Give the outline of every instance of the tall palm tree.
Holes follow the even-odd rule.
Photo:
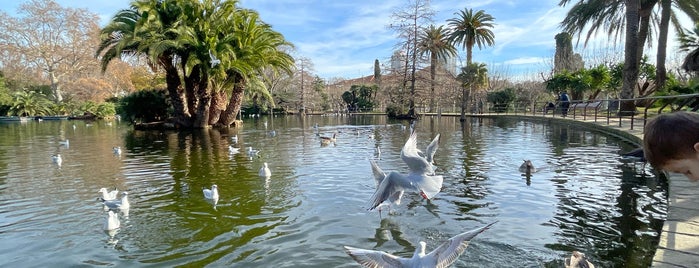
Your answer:
[[[430,105],[429,107],[431,112],[434,112],[435,106],[434,100],[435,96],[436,73],[436,69],[440,59],[445,63],[449,58],[457,55],[457,51],[456,49],[449,40],[448,35],[448,31],[442,26],[437,27],[431,25],[419,33],[418,38],[419,49],[418,51],[421,56],[427,54],[430,56]]]
[[[447,20],[451,31],[450,37],[450,41],[453,44],[461,44],[462,48],[465,48],[467,53],[467,64],[472,63],[472,50],[474,45],[477,45],[480,50],[485,46],[490,46],[494,45],[494,34],[491,29],[494,27],[494,18],[483,10],[479,10],[474,14],[472,9],[465,9],[455,14],[459,17],[449,19]]]
[[[658,22],[657,29],[658,34],[656,81],[657,87],[663,87],[666,79],[666,70],[665,63],[667,52],[667,38],[670,24],[681,34],[682,28],[675,10],[687,15],[694,21],[699,20],[699,5],[698,1],[676,0],[640,0],[640,6],[639,45],[637,55],[639,62],[643,56],[644,44],[652,42],[651,34],[655,28],[653,22]],[[616,40],[622,36],[626,22],[625,11],[627,3],[623,0],[591,0],[589,1],[576,1],[561,24],[565,31],[572,33],[582,34],[583,30],[587,29],[585,40],[585,45],[593,35],[599,31],[603,31]],[[660,15],[652,10],[660,2]],[[564,6],[572,0],[561,0],[559,5]]]
[[[233,81],[229,102],[218,123],[224,126],[228,126],[232,124],[241,107],[246,86],[250,81],[261,79],[261,74],[266,68],[275,72],[284,72],[291,73],[295,65],[294,60],[283,48],[292,46],[281,34],[273,30],[271,26],[259,20],[259,14],[252,10],[241,9],[233,20],[229,21],[231,27],[235,30],[235,34],[226,35],[225,46],[230,56],[221,59],[221,64],[226,71],[228,79]]]
[[[628,99],[624,101],[621,101],[619,114],[626,115],[635,113],[635,102],[628,100],[634,97],[634,91],[639,71],[640,61],[639,63],[638,47],[643,45],[639,41],[639,26],[638,22],[640,18],[640,6],[639,0],[625,0],[626,6],[626,24],[627,22],[625,33],[625,52],[622,87],[620,94],[621,99]]]

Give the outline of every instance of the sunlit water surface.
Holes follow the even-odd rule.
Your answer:
[[[427,242],[428,251],[455,234],[497,221],[491,229],[477,236],[453,267],[563,267],[563,258],[573,250],[585,252],[598,267],[646,267],[650,264],[666,212],[667,186],[648,169],[622,163],[619,153],[634,147],[626,141],[574,126],[509,119],[470,119],[463,125],[454,117],[427,117],[415,124],[421,149],[439,132],[442,139],[435,158],[438,174],[445,176],[442,191],[430,202],[410,192],[389,216],[365,209],[375,188],[369,162],[373,157],[385,171],[406,171],[406,167],[398,155],[409,134],[407,122],[389,121],[383,116],[309,116],[303,120],[296,116],[246,118],[244,128],[187,132],[135,131],[127,124],[116,122],[53,121],[0,124],[0,267],[139,266],[173,267],[177,266],[290,267],[359,267],[342,249],[343,245],[380,250],[406,257],[411,256],[419,239]],[[97,200],[97,190],[103,186],[128,191],[132,209],[120,213],[121,227],[115,233],[101,230],[107,214]],[[217,184],[222,198],[215,207],[203,198],[202,188]],[[523,159],[531,159],[539,171],[528,178],[517,170]],[[249,158],[246,153],[229,154],[228,146],[260,149],[259,156]],[[321,146],[318,136],[337,132],[335,145]],[[258,170],[267,161],[273,174],[270,179],[258,178]],[[60,153],[64,160],[61,168],[51,163],[51,154]],[[113,146],[123,147],[122,156],[113,155]],[[58,143],[68,138],[69,147]],[[236,134],[239,139],[237,144],[230,139]],[[381,156],[375,154],[375,147],[380,147]]]

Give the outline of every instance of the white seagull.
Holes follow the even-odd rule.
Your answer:
[[[259,176],[267,178],[267,177],[271,177],[271,172],[269,168],[268,167],[268,163],[266,162],[264,162],[263,167],[260,168],[259,172]]]
[[[59,141],[59,145],[60,145],[64,146],[68,148],[70,145],[70,143],[68,139],[64,140],[66,141]]]
[[[62,165],[62,161],[63,161],[61,156],[60,154],[56,154],[51,156],[52,158],[53,163],[60,167]]]
[[[130,208],[130,204],[128,200],[128,193],[126,192],[122,192],[122,196],[121,199],[107,200],[100,198],[102,202],[108,209],[113,210],[119,209],[122,210],[127,210]]]
[[[115,146],[114,148],[113,146],[113,151],[114,155],[119,156],[121,156],[122,152],[122,150],[120,146]]]
[[[209,54],[211,62],[211,68],[213,68],[217,65],[221,63],[222,62],[218,59],[216,57],[211,51],[212,50],[209,50]]]
[[[120,221],[118,217],[118,213],[112,212],[114,211],[109,210],[108,213],[107,217],[103,225],[103,229],[107,231],[115,230],[116,229],[120,227]]]
[[[229,153],[231,154],[235,154],[239,153],[240,149],[240,148],[233,147],[232,145],[229,145]]]
[[[231,137],[231,141],[235,143],[238,143],[238,136],[237,134]]]
[[[113,200],[117,199],[119,191],[115,188],[114,190],[110,191],[109,192],[106,188],[102,188],[97,192],[102,194],[101,198],[103,199],[101,200]]]
[[[381,267],[390,268],[413,267],[447,267],[457,260],[460,255],[465,251],[469,244],[471,239],[492,226],[495,222],[482,227],[462,233],[455,236],[444,242],[431,252],[425,254],[426,243],[423,241],[419,241],[419,245],[411,258],[403,258],[381,251],[362,249],[344,246],[345,251],[358,263],[364,267]]]
[[[423,157],[419,155],[419,151],[416,147],[416,134],[413,132],[401,151],[401,159],[408,165],[410,172],[406,175],[393,171],[387,174],[385,178],[380,183],[372,197],[371,197],[369,210],[373,210],[385,201],[402,191],[409,190],[417,192],[425,199],[432,199],[441,189],[443,180],[443,176],[439,175],[433,175],[434,171],[431,164]]]
[[[203,189],[203,193],[205,198],[212,201],[215,205],[216,204],[219,198],[219,196],[218,189],[216,184],[211,185],[211,189]]]

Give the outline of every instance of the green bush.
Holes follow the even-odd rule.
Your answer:
[[[396,118],[399,116],[407,114],[407,109],[406,109],[402,106],[395,104],[391,104],[386,107],[386,113],[389,118]]]
[[[161,90],[144,90],[142,91],[138,91],[124,97],[121,101],[118,109],[120,114],[122,115],[122,118],[130,122],[151,122],[160,121],[166,118],[168,114],[169,105],[168,105],[165,92]]]

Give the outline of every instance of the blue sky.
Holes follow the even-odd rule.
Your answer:
[[[406,4],[405,0],[240,0],[240,6],[257,10],[264,21],[270,24],[297,47],[294,55],[311,59],[316,74],[325,79],[338,77],[351,78],[373,74],[374,59],[389,66],[389,58],[398,42],[393,32],[385,26],[391,24],[391,14]],[[536,79],[537,73],[549,71],[555,48],[554,36],[560,32],[559,24],[565,16],[569,7],[558,7],[559,0],[542,0],[538,1],[494,0],[471,1],[457,0],[433,0],[430,5],[435,12],[434,25],[445,25],[447,19],[455,17],[454,13],[464,9],[484,10],[495,18],[495,45],[481,50],[474,48],[473,61],[486,63],[490,72],[511,77],[529,77]],[[64,7],[85,8],[99,15],[103,23],[109,20],[118,10],[128,8],[130,0],[55,0]],[[14,14],[19,4],[14,1],[1,1],[0,10]],[[606,38],[601,38],[600,44],[610,44]],[[585,55],[580,45],[575,51]],[[461,58],[465,61],[465,53],[461,52]],[[673,51],[671,42],[669,51]]]

